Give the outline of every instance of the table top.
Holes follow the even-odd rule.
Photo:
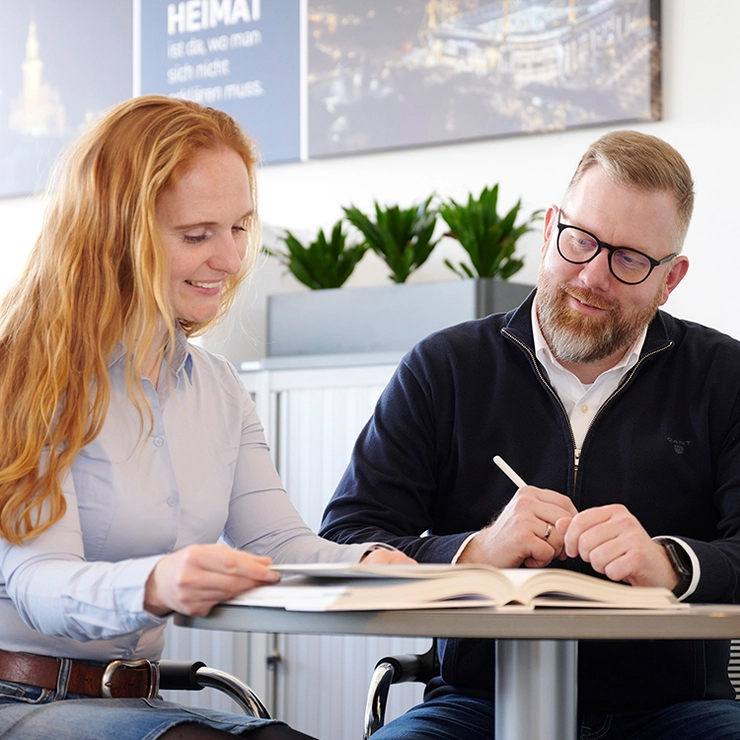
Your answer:
[[[215,607],[207,617],[192,617],[176,614],[173,621],[180,626],[226,631],[311,634],[342,634],[440,637],[468,637],[502,639],[717,639],[740,638],[740,605],[696,605],[685,609],[645,610],[593,608],[539,608],[529,612],[481,608],[340,612],[309,612],[289,611],[279,608],[253,607],[223,604]]]

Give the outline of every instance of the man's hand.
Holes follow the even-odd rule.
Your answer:
[[[280,580],[280,574],[270,569],[271,558],[261,557],[220,544],[189,546],[163,557],[154,568],[146,582],[144,608],[159,617],[173,611],[192,616],[205,616],[218,603],[256,586],[269,584]]]
[[[662,586],[672,590],[677,586],[679,580],[663,546],[653,540],[639,522],[623,504],[613,504],[589,509],[574,516],[561,519],[556,522],[556,527],[564,542],[564,551],[568,557],[580,557],[591,564],[595,571],[604,574],[612,581],[623,581],[635,586]]]
[[[576,517],[577,512],[571,500],[566,496],[551,490],[527,486],[520,488],[498,517],[488,526],[476,534],[461,553],[458,563],[481,562],[504,568],[516,568],[523,564],[528,567],[546,567],[554,558],[565,559],[562,535],[555,526],[557,520]]]

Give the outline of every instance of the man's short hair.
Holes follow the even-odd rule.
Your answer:
[[[676,251],[680,251],[687,233],[693,210],[694,198],[693,181],[689,167],[678,151],[660,138],[632,130],[621,130],[605,134],[591,145],[581,159],[566,191],[565,201],[587,170],[594,166],[600,167],[610,178],[623,185],[646,191],[670,191],[674,196],[678,211],[676,242]]]

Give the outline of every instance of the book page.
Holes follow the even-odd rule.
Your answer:
[[[519,599],[524,603],[533,603],[540,605],[555,606],[562,602],[563,606],[587,605],[626,608],[640,608],[644,607],[659,608],[675,608],[684,606],[668,589],[660,587],[635,587],[568,570],[555,568],[539,569],[522,569],[505,569],[506,575],[513,585]]]
[[[330,578],[387,578],[391,577],[416,579],[421,578],[433,578],[459,574],[462,571],[494,571],[499,570],[484,564],[462,564],[458,565],[425,563],[411,564],[376,564],[354,563],[312,563],[308,564],[274,564],[269,567],[273,570],[285,573]]]
[[[601,606],[616,608],[686,608],[668,589],[633,587],[562,569],[500,569],[483,564],[421,564],[411,565],[377,564],[287,564],[273,567],[284,574],[281,583],[256,588],[243,594],[230,602],[246,605],[280,607],[293,610],[383,610],[479,606],[532,609],[536,606],[554,607]]]
[[[318,577],[291,575],[284,578],[280,583],[263,586],[247,591],[225,603],[252,606],[278,607],[298,611],[336,611],[419,609],[485,606],[495,606],[505,602],[507,597],[498,597],[489,588],[486,592],[482,587],[488,585],[469,578],[419,578],[368,577],[352,578]]]

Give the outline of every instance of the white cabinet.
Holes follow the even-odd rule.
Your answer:
[[[371,414],[376,401],[393,372],[401,356],[384,354],[294,358],[269,358],[258,363],[245,364],[240,375],[256,403],[278,471],[290,497],[310,528],[317,529],[324,509],[349,460],[354,441]],[[362,720],[368,683],[376,661],[387,654],[426,651],[430,640],[406,638],[280,635],[231,635],[170,627],[167,657],[197,657],[220,669],[231,670],[243,677],[259,692],[274,714],[297,729],[324,740],[349,740],[362,737]],[[423,688],[417,684],[396,685],[391,693],[388,717],[395,716],[420,700]],[[199,696],[189,700],[228,709],[218,697]],[[230,639],[233,643],[233,665],[223,663]],[[195,641],[198,645],[188,654],[188,643]],[[209,646],[213,642],[214,657],[210,657]],[[245,651],[248,655],[247,666],[243,665]]]

